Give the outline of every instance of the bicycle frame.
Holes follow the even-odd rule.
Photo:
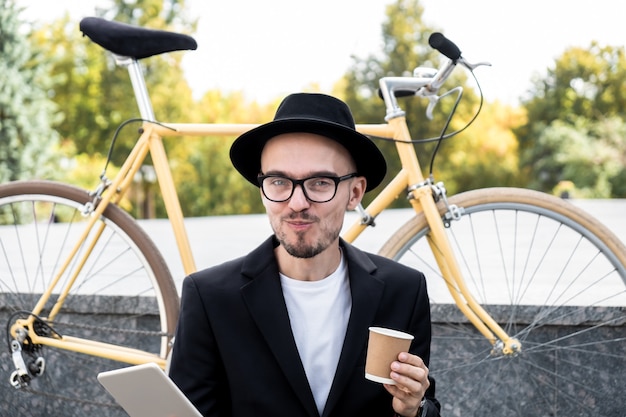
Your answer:
[[[391,181],[364,210],[361,220],[356,220],[343,236],[346,241],[352,242],[364,231],[368,224],[367,219],[373,219],[389,206],[402,194],[408,190],[408,199],[416,213],[423,213],[430,227],[428,242],[450,293],[459,309],[493,346],[498,340],[503,342],[503,354],[512,354],[519,351],[521,347],[519,340],[510,337],[480,305],[469,292],[446,234],[444,225],[431,188],[431,181],[424,179],[407,126],[403,113],[389,120],[387,125],[359,125],[358,128],[362,133],[384,137],[392,137],[395,141],[397,151],[401,160],[402,168]]]
[[[343,239],[352,243],[371,223],[367,219],[373,219],[389,206],[399,196],[408,191],[409,201],[416,213],[423,213],[430,227],[428,241],[450,292],[457,306],[476,328],[493,344],[502,341],[504,354],[514,354],[520,350],[519,341],[510,337],[472,297],[462,276],[447,236],[432,189],[432,182],[424,179],[409,132],[404,114],[395,100],[394,90],[406,87],[407,81],[415,91],[432,83],[432,78],[405,78],[390,77],[381,79],[381,86],[387,107],[387,124],[357,124],[357,130],[364,134],[394,139],[402,167],[394,178],[362,212],[362,218],[357,220],[345,233]],[[106,178],[94,197],[94,210],[82,236],[72,252],[72,257],[76,256],[82,243],[97,225],[100,216],[109,204],[116,204],[123,198],[146,157],[150,154],[169,220],[171,222],[185,274],[189,274],[196,271],[182,211],[162,139],[171,136],[237,136],[258,125],[252,124],[212,124],[162,123],[156,122],[139,62],[131,58],[118,58],[118,64],[127,66],[141,115],[144,121],[139,138],[120,171],[110,182]],[[32,343],[44,345],[133,364],[155,362],[165,368],[165,359],[151,353],[110,344],[72,337],[38,336],[34,330],[35,321],[58,284],[61,276],[72,260],[68,259],[57,276],[38,302],[29,318],[16,321],[11,330],[14,337],[31,337]],[[74,282],[70,278],[47,319],[53,322]],[[90,254],[94,241],[78,263],[82,265]],[[439,73],[452,71],[454,63],[450,62]],[[75,271],[74,280],[79,273]]]

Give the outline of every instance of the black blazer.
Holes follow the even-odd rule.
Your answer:
[[[263,417],[319,416],[291,330],[273,250],[278,243],[272,236],[247,256],[193,274],[185,278],[182,291],[181,310],[170,367],[170,376],[204,416]],[[423,274],[380,256],[365,253],[342,241],[341,245],[347,260],[352,298],[352,309],[346,335],[337,370],[322,417],[380,416],[392,417],[391,397],[381,385],[364,378],[368,326],[383,326],[405,331],[415,336],[410,351],[429,363],[431,328],[428,296]],[[428,416],[437,416],[439,406],[434,399],[434,380],[429,391]]]

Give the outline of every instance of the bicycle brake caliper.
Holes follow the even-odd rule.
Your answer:
[[[112,182],[104,175],[100,176],[101,181],[97,188],[93,191],[89,192],[89,196],[92,197],[92,201],[86,203],[82,209],[81,213],[84,217],[88,217],[95,209],[99,200],[100,200],[103,193],[108,187]]]
[[[443,221],[446,228],[450,227],[451,222],[460,220],[464,212],[464,209],[448,202],[447,197],[447,193],[443,182],[439,182],[431,185],[431,187],[435,201],[442,200],[446,208],[446,211],[443,217]]]
[[[356,212],[360,215],[361,219],[361,224],[374,227],[376,225],[374,220],[376,219],[372,216],[366,211],[361,203],[359,203],[359,204],[355,209]]]

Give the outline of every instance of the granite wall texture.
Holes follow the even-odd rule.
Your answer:
[[[579,413],[566,415],[621,417],[626,416],[626,396],[622,395],[626,384],[625,360],[626,356],[626,323],[620,322],[598,329],[593,325],[593,317],[599,312],[591,310],[587,318],[575,324],[571,322],[533,329],[524,339],[524,351],[516,358],[494,358],[489,355],[491,347],[458,312],[454,306],[434,305],[431,371],[435,378],[444,416],[560,416],[575,400],[584,405]],[[117,417],[126,415],[101,388],[96,380],[97,372],[123,366],[114,362],[80,356],[70,369],[64,361],[68,356],[55,354],[48,350],[46,376],[32,383],[32,389],[40,389],[43,382],[61,384],[80,397],[81,401],[34,395],[26,391],[13,389],[8,383],[13,367],[10,351],[6,347],[0,354],[0,416],[69,417],[71,416]],[[592,364],[581,363],[560,344],[559,349],[551,349],[549,344],[540,348],[542,342],[553,340],[571,334],[572,329],[581,336],[574,341],[581,353],[586,352],[581,338],[591,343],[608,338],[621,338],[621,342],[606,344],[604,353]],[[155,317],[136,316],[127,318],[136,329],[152,329],[156,322]],[[9,312],[0,310],[0,320],[6,324]],[[131,337],[135,343],[141,336],[132,333],[121,337]],[[529,307],[526,316],[531,318],[536,308]],[[617,309],[615,314],[624,318],[624,309]],[[518,323],[511,328],[526,327],[526,323]],[[109,404],[103,407],[95,406],[93,402]],[[108,321],[106,316],[92,324]],[[110,342],[124,342],[119,338]],[[80,321],[82,317],[78,316],[73,319]],[[550,406],[546,408],[546,397]]]

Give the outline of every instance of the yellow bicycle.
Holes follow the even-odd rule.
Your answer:
[[[426,272],[431,293],[443,300],[433,305],[433,317],[446,317],[435,326],[431,370],[438,382],[438,396],[451,415],[460,407],[462,415],[584,415],[610,415],[623,387],[615,375],[626,366],[626,247],[606,226],[568,202],[536,191],[512,188],[479,189],[448,197],[444,184],[422,174],[404,114],[395,96],[408,94],[429,99],[431,108],[440,100],[439,90],[458,64],[471,70],[476,67],[465,60],[456,46],[440,34],[434,34],[430,43],[448,57],[439,69],[418,68],[413,76],[381,78],[380,88],[386,107],[385,124],[358,124],[356,129],[372,137],[393,139],[403,167],[366,208],[358,207],[358,219],[342,236],[351,242],[400,196],[405,196],[415,215],[383,244],[379,253]],[[86,191],[71,185],[38,180],[0,184],[0,311],[7,324],[9,382],[15,389],[15,401],[5,402],[8,409],[51,416],[68,403],[78,416],[105,410],[117,416],[110,399],[95,382],[96,372],[128,364],[155,362],[164,367],[178,315],[179,297],[166,262],[144,230],[118,204],[129,190],[146,157],[150,155],[186,274],[196,269],[162,138],[170,136],[236,136],[256,125],[175,123],[156,121],[139,60],[161,53],[197,48],[192,37],[175,33],[145,29],[92,17],[81,20],[82,33],[114,55],[117,63],[128,68],[142,123],[136,143],[117,175],[110,179],[103,175],[94,191]],[[594,390],[593,381],[608,382]],[[24,395],[39,394],[37,403]],[[444,95],[461,91],[457,86]]]

